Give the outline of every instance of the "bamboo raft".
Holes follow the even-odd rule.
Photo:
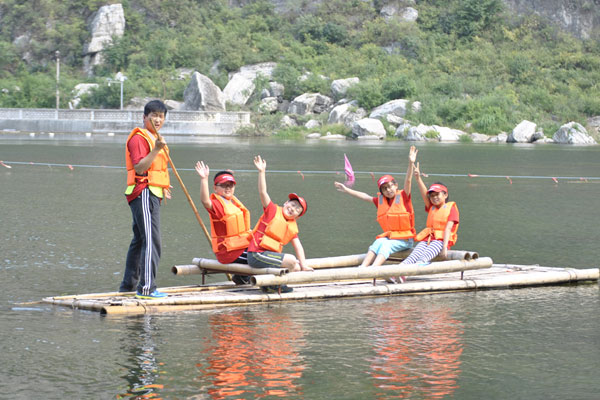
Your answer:
[[[307,260],[316,271],[310,272],[295,272],[262,270],[259,275],[256,269],[240,264],[221,265],[214,260],[195,259],[192,265],[174,266],[172,270],[176,275],[203,274],[202,281],[207,272],[251,274],[252,285],[235,285],[231,282],[159,288],[170,295],[164,299],[142,300],[134,298],[134,292],[124,293],[113,292],[51,297],[44,298],[41,302],[76,309],[95,311],[108,315],[121,314],[137,314],[199,310],[260,304],[271,302],[321,300],[333,298],[349,298],[402,295],[429,294],[490,289],[509,289],[522,287],[591,282],[598,282],[600,269],[553,268],[534,265],[493,264],[492,258],[479,256],[471,252],[451,252],[447,261],[436,261],[426,265],[400,265],[395,257],[390,259],[391,263],[377,267],[357,268],[365,254]],[[267,294],[262,292],[258,286],[290,284],[294,292]],[[400,275],[409,277],[405,284],[388,284],[383,279]]]

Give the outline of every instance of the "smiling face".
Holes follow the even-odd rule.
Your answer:
[[[438,192],[430,191],[432,192],[428,192],[428,197],[432,205],[438,208],[444,205],[448,196],[448,195],[445,191]]]
[[[396,195],[396,190],[397,192],[398,187],[397,183],[395,181],[392,181],[385,183],[380,186],[380,191],[386,198],[391,199]]]
[[[216,194],[221,196],[227,199],[231,199],[233,196],[235,192],[235,184],[232,182],[222,182],[224,183],[216,184],[214,186],[214,191]]]
[[[284,203],[282,207],[282,211],[285,218],[288,219],[295,219],[299,217],[302,213],[303,212],[303,208],[300,203],[299,201],[294,199],[295,200],[289,200]]]
[[[148,114],[149,115],[144,115],[143,120],[145,128],[150,131],[153,132],[154,130],[150,121],[152,121],[157,132],[160,129],[164,123],[165,119],[165,114],[162,112],[157,111],[153,111]]]

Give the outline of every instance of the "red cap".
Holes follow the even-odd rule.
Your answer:
[[[227,182],[233,182],[235,185],[236,183],[236,182],[232,174],[221,174],[214,179],[214,183],[215,185]]]
[[[441,191],[448,193],[448,190],[446,186],[439,184],[432,184],[428,190],[428,194],[430,192],[443,192]]]
[[[295,193],[290,193],[287,197],[291,200],[297,200],[300,204],[302,206],[303,210],[300,214],[299,217],[305,214],[307,210],[307,203],[304,198],[303,198],[299,196]]]
[[[394,181],[394,178],[390,175],[382,175],[377,182],[379,188],[386,183],[393,181]]]

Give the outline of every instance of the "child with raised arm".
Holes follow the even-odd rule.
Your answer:
[[[448,201],[449,197],[447,187],[440,182],[436,182],[427,189],[421,177],[419,165],[417,162],[414,171],[420,192],[425,204],[425,209],[428,214],[426,228],[416,235],[415,240],[419,242],[415,248],[401,264],[428,263],[438,255],[446,258],[448,249],[454,245],[457,239],[457,232],[459,224],[459,213],[455,202]]]
[[[286,268],[293,272],[302,271],[312,271],[313,269],[307,266],[303,247],[298,236],[297,218],[301,217],[307,210],[306,200],[295,193],[290,193],[286,202],[281,207],[272,202],[267,191],[266,178],[266,161],[259,155],[254,158],[254,163],[258,171],[258,192],[264,211],[253,231],[253,235],[248,248],[248,264],[255,268]],[[284,285],[280,288],[275,286],[260,287],[263,292],[274,292],[279,290],[283,293],[292,291],[292,289]],[[281,253],[283,246],[291,241],[297,256]]]
[[[382,265],[392,253],[412,248],[415,234],[414,221],[414,212],[411,200],[411,187],[414,163],[416,159],[418,151],[415,146],[411,146],[409,152],[409,161],[403,189],[398,191],[398,185],[392,175],[383,175],[378,181],[379,193],[375,198],[368,194],[351,189],[339,182],[334,183],[337,190],[351,195],[367,202],[372,202],[377,208],[377,220],[384,232],[377,236],[375,241],[370,247],[360,267],[375,266]],[[388,282],[392,283],[394,279],[388,278]]]
[[[211,224],[211,235],[212,249],[218,261],[223,264],[237,263],[247,264],[247,248],[251,239],[250,212],[234,195],[236,186],[236,181],[231,171],[220,171],[215,174],[213,181],[213,189],[214,193],[210,194],[208,181],[210,169],[203,161],[198,161],[195,168],[201,180],[200,191],[201,202],[208,212]],[[233,275],[232,281],[238,285],[251,283],[249,277],[241,275]]]

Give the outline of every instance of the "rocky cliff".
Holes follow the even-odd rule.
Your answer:
[[[600,0],[503,0],[509,9],[519,15],[537,14],[548,19],[559,26],[566,31],[570,32],[575,36],[582,39],[590,39],[594,30],[600,28]]]
[[[575,36],[582,39],[591,39],[594,29],[600,29],[600,0],[502,0],[506,5],[508,9],[518,15],[525,15],[536,14],[559,26],[563,30],[570,32]],[[276,12],[285,14],[296,13],[309,13],[315,10],[324,0],[308,0],[304,1],[290,0],[270,0]],[[416,3],[418,8],[419,0],[359,0],[374,6],[379,11],[389,5],[393,6],[399,3]],[[229,5],[235,7],[242,6],[253,1],[251,0],[230,0]]]

